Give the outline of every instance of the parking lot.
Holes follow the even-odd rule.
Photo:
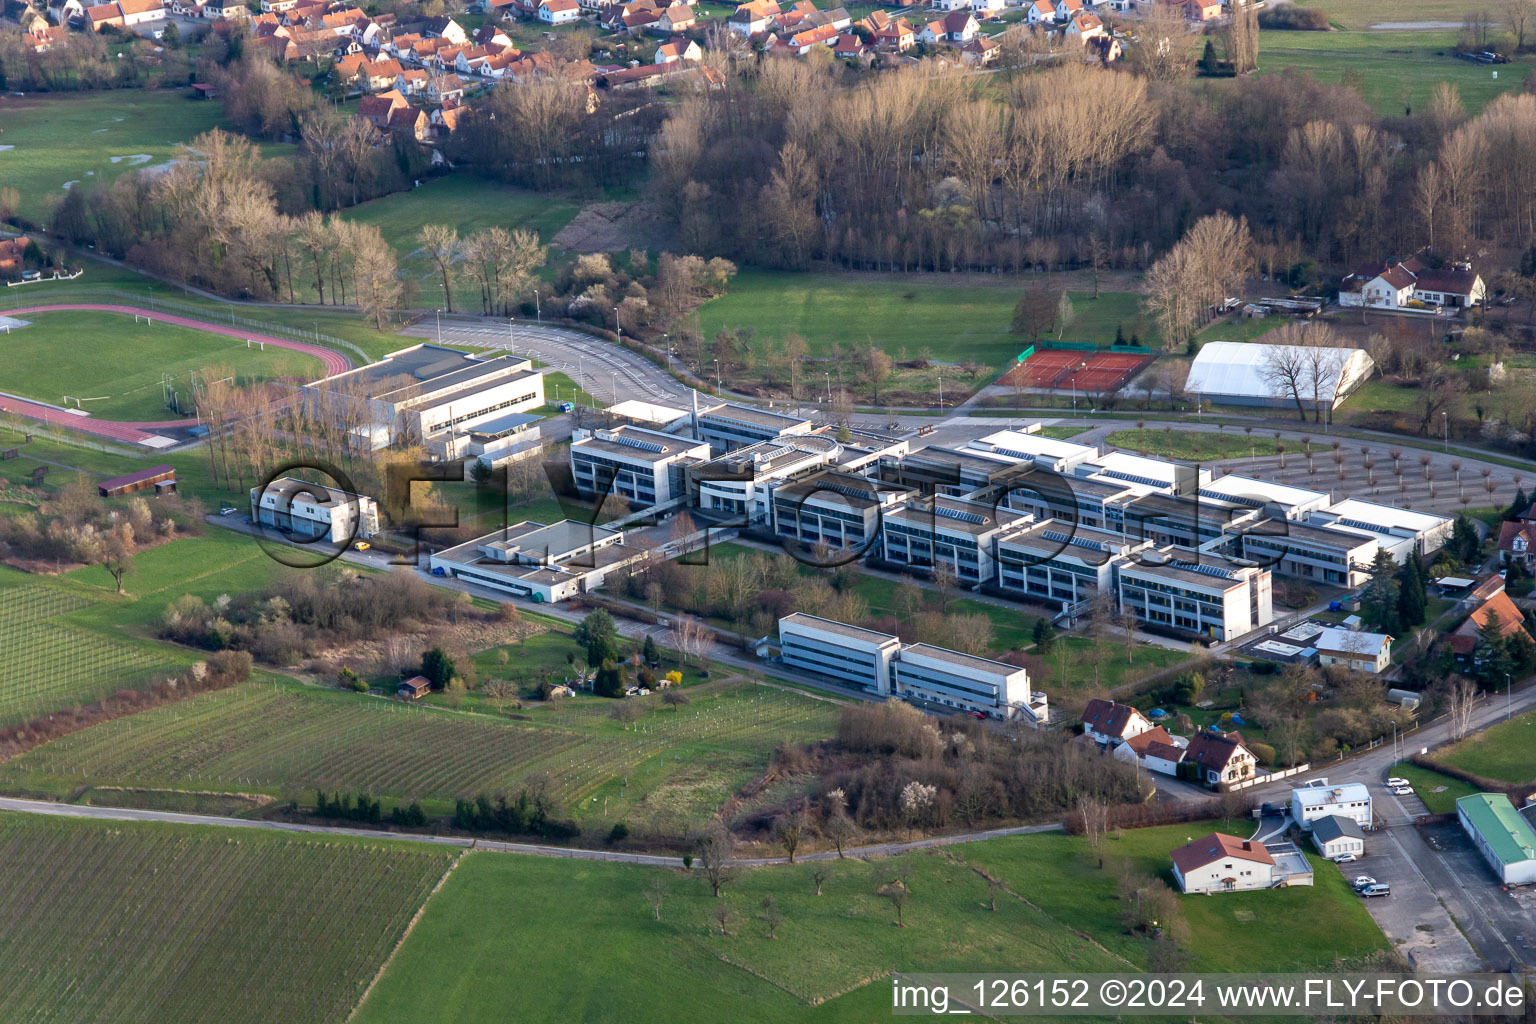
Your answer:
[[[1448,904],[1474,944],[1493,969],[1505,970],[1512,963],[1536,969],[1536,889],[1530,886],[1505,888],[1458,824],[1453,821],[1417,830],[1425,853],[1424,866],[1436,891]]]
[[[1409,844],[1423,844],[1413,826],[1402,826],[1367,832],[1366,855],[1357,861],[1322,870],[1340,870],[1348,880],[1364,874],[1391,886],[1390,896],[1364,900],[1370,913],[1397,950],[1420,971],[1454,973],[1480,970],[1481,960],[1437,896],[1434,886],[1421,874],[1409,852]]]

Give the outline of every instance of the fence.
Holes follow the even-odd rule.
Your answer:
[[[314,330],[309,331],[270,321],[238,315],[235,310],[241,307],[233,303],[214,304],[214,299],[205,305],[107,286],[89,286],[72,290],[58,298],[59,303],[102,301],[134,305],[196,318],[212,323],[227,323],[233,326],[248,327],[255,331],[313,343],[352,354],[364,365],[375,361],[361,347],[349,341]],[[0,310],[38,304],[42,298],[35,293],[24,296],[0,296]]]
[[[1077,342],[1051,341],[1047,340],[1039,343],[1040,349],[1074,351],[1097,351],[1100,346],[1091,342]]]
[[[1223,784],[1221,788],[1223,792],[1235,792],[1258,785],[1268,784],[1312,770],[1309,762],[1282,771],[1272,772],[1239,782],[1228,784]]]

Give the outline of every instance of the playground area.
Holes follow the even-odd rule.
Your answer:
[[[1031,347],[1022,360],[1004,374],[999,383],[1007,386],[1099,392],[1118,390],[1154,361],[1155,356],[1149,353]]]

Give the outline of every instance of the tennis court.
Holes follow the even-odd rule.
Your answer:
[[[1010,369],[999,381],[1005,385],[1037,388],[1072,389],[1083,391],[1111,391],[1120,389],[1156,358],[1145,354],[1101,351],[1095,352],[1044,349],[1035,352],[1022,363]]]

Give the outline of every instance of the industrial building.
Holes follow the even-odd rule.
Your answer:
[[[293,535],[304,541],[322,540],[332,544],[347,544],[373,537],[379,530],[378,505],[373,498],[291,477],[280,477],[261,487],[252,487],[249,492],[252,522]]]
[[[1327,779],[1315,779],[1291,791],[1291,817],[1304,830],[1310,830],[1317,820],[1331,815],[1350,819],[1364,829],[1373,827],[1372,800],[1368,787],[1361,783],[1329,784]]]
[[[568,452],[575,487],[582,495],[590,497],[619,493],[635,508],[644,508],[665,503],[686,493],[685,467],[708,460],[711,451],[707,443],[633,426],[624,425],[595,431],[576,430]]]
[[[1503,885],[1536,884],[1536,834],[1506,795],[1494,793],[1478,793],[1459,798],[1456,802],[1458,820]]]
[[[1334,409],[1375,371],[1375,363],[1363,349],[1339,347],[1309,347],[1216,341],[1203,344],[1191,365],[1184,389],[1201,401],[1222,404],[1294,409],[1298,401],[1293,389],[1300,392],[1300,404],[1306,409]],[[1276,368],[1283,366],[1295,367],[1284,382]]]

